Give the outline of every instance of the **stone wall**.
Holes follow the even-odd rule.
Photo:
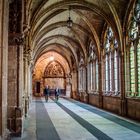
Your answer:
[[[78,97],[77,91],[72,91],[71,98],[76,99],[74,100],[79,100],[79,95]]]
[[[89,104],[94,105],[94,106],[99,107],[99,98],[98,94],[89,94]]]
[[[121,101],[119,97],[104,96],[103,97],[103,109],[113,112],[117,114],[121,114]],[[89,94],[89,104],[93,105],[97,107],[100,107],[99,102],[99,95],[97,94]]]
[[[11,46],[9,46],[8,49],[9,54],[8,57],[8,100],[7,98],[8,102],[8,109],[7,107],[8,113],[8,127],[11,131],[12,128],[15,132],[14,128],[15,128],[14,120],[15,112],[15,108],[17,104],[17,56],[16,51],[17,53],[17,47],[13,45]]]
[[[133,99],[127,99],[127,116],[131,118],[136,119],[140,121],[140,101],[136,99],[135,100]]]
[[[103,109],[104,109],[108,110],[117,114],[121,114],[121,101],[119,97],[114,97],[108,96],[110,97],[106,96],[103,96]]]
[[[103,109],[113,112],[117,114],[122,115],[122,111],[121,113],[122,109],[121,100],[119,97],[103,96]],[[136,118],[136,120],[140,120],[140,104],[139,99],[132,99],[127,98],[126,101],[125,110],[126,108],[126,116],[135,120]],[[89,94],[89,104],[93,105],[94,106],[99,107],[99,98],[98,94]],[[81,100],[83,101],[83,96],[81,96]]]
[[[86,94],[86,93],[81,91],[79,94],[79,100],[85,103],[88,103],[88,94]]]

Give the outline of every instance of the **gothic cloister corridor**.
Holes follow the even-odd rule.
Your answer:
[[[126,139],[135,140],[140,139],[140,47],[140,0],[0,0],[0,140],[18,139],[35,140],[54,140],[58,139],[67,140],[89,140],[93,139],[106,140],[112,139],[119,140]],[[58,96],[60,93],[60,98],[57,103],[53,98]],[[48,103],[44,100],[49,96]]]
[[[61,98],[56,102],[53,96],[51,96],[48,101],[47,103],[44,98],[33,98],[33,99],[29,113],[24,125],[23,133],[21,138],[12,138],[12,140],[67,140],[95,140],[99,139],[100,140],[125,140],[139,140],[140,138],[140,123],[120,117],[111,113],[102,110],[86,104],[73,100],[69,98]]]

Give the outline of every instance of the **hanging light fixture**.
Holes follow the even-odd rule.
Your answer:
[[[54,60],[54,56],[50,56],[50,61],[53,61]]]
[[[51,52],[51,56],[49,58],[50,61],[54,61],[54,56],[53,52]]]
[[[70,12],[71,8],[69,5],[69,16],[67,22],[67,27],[71,28],[73,24],[73,22],[70,16]]]

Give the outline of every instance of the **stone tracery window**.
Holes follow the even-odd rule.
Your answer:
[[[140,0],[137,0],[137,1],[134,11],[134,18],[137,23],[140,23]]]
[[[88,54],[89,54],[88,61],[88,92],[90,93],[94,93],[92,92],[97,93],[98,89],[98,62],[97,55],[95,53],[95,49],[96,49],[94,44],[91,42],[88,50],[89,51]]]
[[[127,49],[126,64],[127,62],[126,73],[126,89],[127,97],[139,97],[140,95],[140,44],[139,33],[139,29],[138,25],[140,21],[140,1],[138,0],[134,9],[134,14],[132,18],[131,19],[129,26],[128,34],[129,40],[129,44]]]
[[[130,44],[132,44],[130,48],[130,88],[131,92],[135,92],[135,66],[134,57],[135,55],[133,43]]]
[[[129,39],[131,40],[135,40],[137,38],[138,34],[138,25],[136,21],[134,20],[132,20],[130,24],[129,35]]]
[[[118,54],[116,50],[115,49],[114,56],[114,85],[115,89],[114,87],[115,91],[115,92],[119,91],[119,82],[118,84],[119,78],[119,70],[118,69],[119,65],[118,67],[119,63]]]
[[[119,83],[120,85],[119,78],[120,62],[119,58],[119,54],[118,43],[115,37],[114,36],[112,29],[109,27],[108,27],[106,32],[106,36],[104,50],[104,62],[106,62],[102,65],[104,65],[103,69],[104,67],[103,75],[104,81],[103,85],[104,85],[103,91],[104,89],[104,94],[107,95],[118,95],[120,92]]]
[[[136,45],[137,40],[136,40],[132,42],[131,43],[129,50],[129,60],[126,61],[129,61],[129,66],[128,68],[130,69],[129,72],[128,79],[129,77],[130,84],[128,83],[130,85],[127,85],[127,89],[126,89],[128,94],[126,95],[128,96],[135,97],[140,96],[140,39],[139,39],[137,44]],[[125,69],[127,70],[129,70],[127,69]]]
[[[99,76],[97,75],[99,75],[98,70],[98,60],[96,58],[96,91],[100,90],[99,89],[98,86],[99,88],[98,80]]]
[[[78,75],[79,79],[79,83],[78,81],[79,85],[79,90],[81,91],[85,91],[86,89],[86,72],[84,62],[83,57],[80,58],[79,69],[79,73],[78,71],[79,77]]]

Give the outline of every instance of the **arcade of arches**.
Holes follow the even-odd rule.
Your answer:
[[[63,95],[112,112],[120,115],[129,117],[135,120],[140,120],[140,0],[56,0],[0,0],[0,74],[0,137],[3,138],[6,136],[7,129],[16,131],[22,123],[27,114],[32,100],[32,96],[42,96],[44,86],[48,84],[53,93],[54,88],[58,85],[61,89]]]

